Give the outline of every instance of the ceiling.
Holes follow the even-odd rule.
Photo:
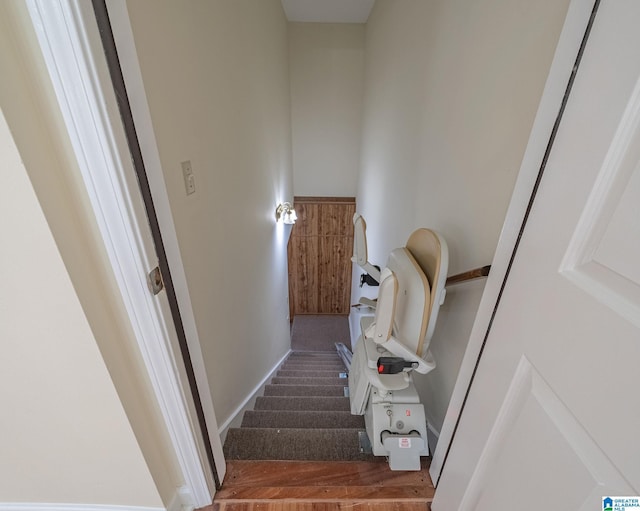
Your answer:
[[[302,22],[348,23],[366,23],[372,8],[376,0],[281,0],[286,16],[289,21]]]

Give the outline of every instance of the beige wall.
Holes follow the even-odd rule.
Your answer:
[[[277,203],[292,198],[291,142],[286,20],[279,0],[211,0],[159,2],[152,0],[129,0],[127,4],[140,67],[185,270],[218,424],[222,425],[289,349],[286,246],[288,230],[274,222]],[[196,193],[186,196],[180,163],[190,159],[195,177]]]
[[[355,196],[357,189],[357,177],[359,168],[364,64],[364,24],[289,23],[289,56],[291,91],[293,182],[295,195],[310,196]]]
[[[107,504],[162,507],[162,503],[100,353],[95,340],[4,118],[0,115],[0,235],[3,244],[0,253],[0,335],[2,342],[0,358],[0,401],[3,411],[0,426],[0,502]]]
[[[447,239],[450,253],[450,274],[490,264],[523,153],[569,1],[548,0],[541,2],[490,0],[475,3],[462,0],[405,0],[401,2],[377,1],[367,24],[365,38],[365,90],[361,165],[358,193],[359,211],[367,218],[370,260],[383,264],[391,248],[402,245],[412,230],[421,226],[435,228]],[[483,288],[482,281],[450,287],[431,346],[439,367],[418,381],[430,424],[440,430]],[[360,293],[354,282],[353,294]]]
[[[7,354],[3,343],[0,360],[14,363],[20,379],[0,384],[9,393],[11,413],[5,413],[0,424],[0,473],[0,501],[65,502],[157,506],[168,505],[184,483],[120,295],[81,179],[24,2],[1,2],[0,13],[0,106],[14,140],[3,138],[2,158],[9,158],[17,146],[22,166],[1,165],[2,193],[19,193],[18,199],[2,200],[3,233],[2,253],[12,261],[3,265],[1,324],[3,342],[7,339],[9,330],[25,338]],[[38,233],[28,244],[16,243],[27,232]],[[4,426],[26,432],[23,436],[6,433]],[[24,208],[30,225],[22,224],[22,214],[16,208]],[[12,282],[13,293],[6,295],[4,282]],[[32,360],[17,356],[28,347]],[[6,445],[12,449],[11,456],[4,456]],[[31,403],[32,396],[41,396],[38,403]],[[15,461],[16,448],[21,451],[19,460]],[[21,189],[8,187],[9,180]],[[16,412],[15,422],[8,422]]]

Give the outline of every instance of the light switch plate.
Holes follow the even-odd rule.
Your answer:
[[[181,163],[184,181],[186,193],[188,195],[195,193],[195,178],[194,180],[193,172],[190,161],[185,161]]]

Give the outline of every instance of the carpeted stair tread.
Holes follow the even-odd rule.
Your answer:
[[[319,365],[342,365],[343,361],[339,359],[308,359],[290,358],[286,360],[283,363],[290,364]]]
[[[316,429],[321,428],[364,429],[364,417],[353,415],[347,411],[281,411],[256,410],[245,412],[241,427],[246,428],[312,428]]]
[[[344,366],[340,367],[318,366],[286,365],[279,368],[279,371],[314,371],[316,372],[321,371],[325,371],[333,374],[330,374],[326,377],[337,377],[339,373],[344,373],[348,371]]]
[[[351,461],[370,460],[374,457],[360,453],[359,432],[364,430],[364,417],[351,415],[349,398],[344,396],[348,386],[347,371],[342,360],[334,350],[333,343],[326,339],[327,346],[331,346],[332,351],[316,351],[292,352],[269,383],[264,388],[264,395],[256,398],[254,410],[245,412],[240,428],[232,428],[228,430],[224,447],[225,457],[230,460],[333,461]]]
[[[312,411],[350,411],[349,397],[268,397],[261,396],[256,398],[255,410],[289,410]]]
[[[285,363],[308,364],[310,365],[314,364],[325,365],[332,365],[341,364],[344,362],[339,358],[293,358],[289,357],[283,362]]]
[[[270,428],[234,428],[229,430],[224,454],[227,459],[262,460],[298,460],[321,461],[360,461],[373,459],[373,456],[360,453],[358,434],[358,429],[314,429],[284,428],[280,429]]]
[[[316,364],[294,363],[284,363],[280,368],[280,370],[327,370],[341,372],[347,370],[343,364]]]
[[[279,377],[277,376],[271,379],[271,384],[294,385],[317,385],[321,386],[326,385],[337,385],[348,386],[348,379],[336,377],[319,377],[315,378],[311,377]]]
[[[340,359],[340,357],[336,351],[331,352],[291,352],[288,359],[294,359],[317,360],[331,360]]]
[[[338,356],[332,357],[297,357],[289,356],[284,362],[294,362],[302,364],[339,364],[343,361]]]
[[[349,321],[347,316],[333,315],[300,315],[298,314],[294,316],[291,331],[291,348],[297,352],[321,352],[336,353],[335,342],[350,343],[350,334]]]
[[[345,385],[322,386],[306,385],[265,385],[264,396],[328,396],[345,397]]]
[[[335,353],[317,353],[308,352],[304,353],[291,353],[287,359],[287,360],[314,361],[337,361],[341,360],[339,355]]]
[[[338,376],[341,372],[339,371],[328,371],[306,370],[280,370],[275,376],[282,377],[334,377]],[[343,370],[342,373],[347,373]]]
[[[335,349],[331,352],[297,352],[295,351],[290,353],[288,358],[291,359],[295,358],[302,359],[339,359],[340,357]]]

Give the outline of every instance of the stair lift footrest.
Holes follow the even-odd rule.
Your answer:
[[[381,440],[384,447],[389,452],[389,466],[391,470],[397,471],[420,470],[420,453],[425,449],[425,441],[418,432],[412,432],[408,434],[400,434],[383,431],[381,435]]]

